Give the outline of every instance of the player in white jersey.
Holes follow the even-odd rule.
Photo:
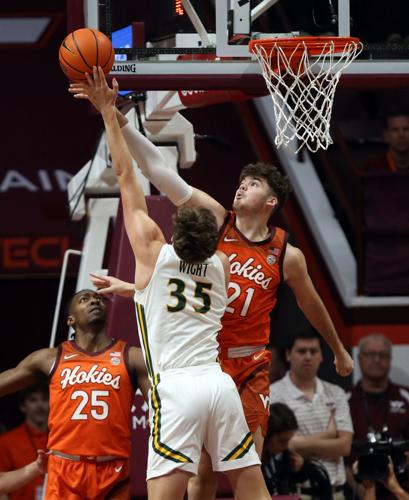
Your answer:
[[[215,364],[218,354],[217,333],[220,329],[220,318],[224,313],[227,300],[223,265],[218,255],[214,254],[202,264],[192,264],[180,259],[172,245],[164,245],[160,251],[153,274],[147,287],[143,291],[136,290],[134,298],[136,307],[140,340],[145,352],[145,359],[154,374],[169,370],[193,366]],[[192,216],[193,212],[183,212],[176,215],[175,219],[176,227]],[[212,218],[202,211],[198,213],[198,220],[203,224],[204,217],[208,218],[207,224],[213,233]],[[209,233],[208,230],[200,235],[204,240]],[[181,240],[175,240],[176,246]],[[210,246],[205,240],[204,245]],[[190,233],[189,238],[195,237]],[[151,331],[154,336],[150,336]]]
[[[135,301],[140,335],[148,371],[152,384],[150,407],[151,434],[148,461],[148,496],[154,500],[183,499],[189,477],[197,473],[201,450],[204,445],[211,457],[214,470],[227,472],[237,500],[266,500],[270,498],[264,482],[250,432],[246,423],[239,396],[233,380],[222,371],[217,361],[217,333],[226,304],[226,289],[229,279],[229,262],[225,255],[216,251],[218,232],[216,219],[208,209],[187,208],[177,212],[172,245],[167,245],[159,226],[148,216],[145,198],[134,173],[131,157],[116,118],[115,101],[119,87],[114,79],[113,91],[108,86],[101,68],[93,69],[93,78],[87,77],[88,84],[93,91],[103,118],[115,171],[117,175],[122,198],[125,226],[135,256]],[[79,93],[78,98],[86,96]]]

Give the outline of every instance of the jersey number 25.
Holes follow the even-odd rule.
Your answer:
[[[105,390],[92,390],[90,395],[87,391],[77,390],[72,393],[71,398],[72,400],[79,399],[79,403],[70,420],[88,420],[89,416],[90,416],[96,420],[103,420],[108,417],[109,409],[108,403],[105,399],[109,398],[109,391]],[[90,411],[86,408],[89,402],[90,397],[91,395],[90,407],[91,405]]]

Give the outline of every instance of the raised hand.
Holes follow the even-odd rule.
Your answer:
[[[104,108],[114,106],[118,93],[119,86],[115,77],[112,81],[112,89],[109,87],[102,69],[103,68],[94,66],[92,76],[86,73],[86,82],[71,83],[68,91],[77,99],[84,99],[89,100],[98,111],[102,112]]]
[[[126,297],[132,297],[134,293],[135,289],[134,284],[126,282],[112,276],[100,276],[95,274],[89,273],[90,278],[92,283],[97,289],[99,294],[103,295],[112,294],[121,296]]]

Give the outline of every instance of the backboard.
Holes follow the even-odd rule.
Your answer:
[[[95,27],[109,34],[128,27],[130,41],[116,43],[117,59],[112,73],[116,75],[122,88],[151,90],[188,88],[192,90],[213,89],[241,89],[257,94],[266,91],[257,61],[248,54],[248,41],[255,37],[288,36],[289,33],[314,35],[357,36],[364,42],[364,49],[359,58],[346,69],[340,84],[352,88],[404,88],[409,83],[409,29],[402,20],[409,17],[409,4],[403,0],[396,0],[392,7],[378,0],[363,0],[357,3],[350,0],[264,0],[260,1],[226,0],[163,0],[134,2],[107,0],[102,3],[97,0],[83,0],[83,6],[79,1],[71,0],[68,4],[70,24],[69,30],[84,26]]]

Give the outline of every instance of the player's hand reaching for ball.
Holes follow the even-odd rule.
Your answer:
[[[92,76],[87,73],[85,82],[71,83],[68,91],[73,94],[75,99],[85,99],[90,101],[98,111],[102,113],[104,109],[115,106],[116,99],[118,94],[118,83],[115,78],[112,81],[112,90],[108,85],[103,71],[101,67],[95,67],[94,65]]]

